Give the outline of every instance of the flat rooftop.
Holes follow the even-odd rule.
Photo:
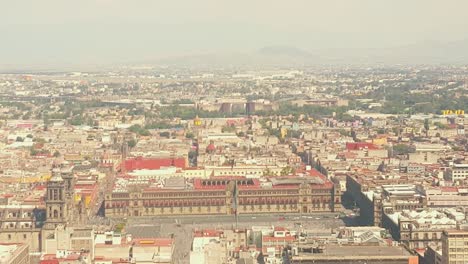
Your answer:
[[[344,245],[345,246],[339,245],[327,245],[324,250],[324,255],[349,256],[373,256],[377,255],[400,256],[408,256],[411,254],[402,247],[392,246],[370,246],[350,245],[352,246]]]
[[[293,257],[293,260],[330,260],[334,259],[339,260],[345,260],[343,259],[352,260],[364,259],[368,260],[389,259],[407,259],[412,255],[402,247],[392,246],[379,246],[357,245],[325,245],[323,253],[301,253],[299,256]]]
[[[22,244],[9,244],[3,243],[5,244],[0,244],[0,263],[9,263],[10,260],[15,257],[15,254],[22,249],[22,248],[26,246]]]

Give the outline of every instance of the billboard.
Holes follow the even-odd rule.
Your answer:
[[[442,115],[463,115],[465,114],[464,110],[442,110],[441,113],[442,111]]]

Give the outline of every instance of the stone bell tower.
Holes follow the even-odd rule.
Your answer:
[[[53,175],[47,184],[47,190],[45,199],[46,207],[46,216],[45,229],[54,229],[59,225],[65,225],[67,221],[67,217],[68,209],[67,211],[66,192],[66,183],[61,176],[61,174],[54,171]]]

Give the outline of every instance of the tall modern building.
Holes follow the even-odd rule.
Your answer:
[[[443,232],[442,237],[442,255],[444,264],[457,264],[468,263],[468,231],[464,230],[448,230]]]

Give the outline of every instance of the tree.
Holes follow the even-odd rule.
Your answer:
[[[187,132],[185,136],[186,136],[187,139],[194,139],[194,134],[191,132]]]
[[[59,151],[55,151],[53,155],[53,156],[57,158],[58,157],[60,156],[60,152]]]
[[[134,148],[135,147],[137,143],[135,139],[132,139],[128,141],[127,144],[129,148]]]
[[[274,173],[268,168],[263,171],[263,176],[275,176],[275,173]]]
[[[118,233],[122,232],[122,231],[125,227],[125,223],[119,223],[115,225],[114,231]]]
[[[287,166],[283,168],[280,173],[281,176],[284,176],[294,173],[294,169],[289,166]]]
[[[350,134],[353,139],[353,141],[357,142],[358,141],[356,132],[353,130],[352,129]]]
[[[197,152],[193,150],[191,150],[190,152],[189,150],[188,157],[189,159],[193,159],[197,157]]]
[[[74,126],[79,126],[84,124],[85,122],[85,121],[82,115],[80,114],[81,115],[77,115],[73,117],[72,117],[69,123]]]
[[[297,153],[297,146],[294,144],[290,144],[291,150],[293,153]]]
[[[36,148],[32,147],[30,149],[30,155],[33,156],[37,155],[38,151],[34,149]]]
[[[447,129],[448,127],[448,126],[439,122],[435,122],[434,125],[438,127],[436,128],[443,129]]]
[[[169,138],[170,136],[170,132],[164,131],[166,132],[161,132],[159,133],[160,137],[164,137]]]
[[[233,126],[226,126],[228,125],[222,127],[222,132],[225,133],[232,133],[236,131],[236,128]]]
[[[398,144],[394,146],[393,147],[393,153],[396,155],[406,155],[410,153],[414,153],[415,151],[415,149],[411,146],[404,144]]]
[[[132,132],[142,136],[148,136],[152,134],[148,131],[149,130],[143,128],[139,125],[133,125],[128,129]]]
[[[426,118],[424,121],[424,128],[426,131],[426,133],[429,129],[429,119]]]
[[[22,142],[25,140],[21,137],[19,135],[16,139],[17,142]]]
[[[46,140],[43,138],[36,138],[32,140],[37,143],[42,143],[42,144],[46,143]]]
[[[344,129],[339,129],[338,132],[339,132],[341,136],[350,136],[350,132]]]

